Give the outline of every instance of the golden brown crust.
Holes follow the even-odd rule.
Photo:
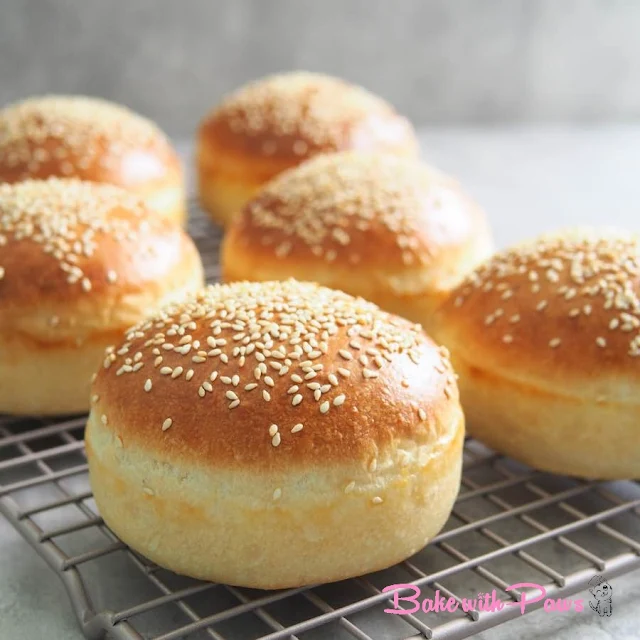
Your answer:
[[[412,126],[385,101],[363,89],[340,79],[320,74],[295,72],[271,76],[248,84],[226,98],[223,103],[204,119],[200,129],[200,137],[218,148],[229,149],[231,153],[257,158],[268,158],[275,171],[298,164],[303,160],[316,154],[356,148],[366,150],[376,149],[394,153],[417,154],[417,144]]]
[[[0,182],[15,182],[27,179],[45,179],[49,177],[76,178],[84,180],[113,184],[144,194],[170,186],[181,187],[183,179],[179,157],[164,134],[151,122],[126,108],[100,99],[80,96],[44,96],[29,99],[6,107],[0,111]]]
[[[110,331],[116,328],[123,329],[140,317],[139,303],[152,303],[201,273],[200,259],[193,243],[179,227],[155,215],[136,197],[114,186],[52,178],[45,181],[30,181],[0,185],[0,323],[4,330],[19,331],[43,341],[75,339],[84,331]]]
[[[473,362],[489,364],[494,369],[511,372],[512,376],[555,386],[556,378],[569,376],[566,382],[594,380],[621,375],[637,376],[640,351],[640,246],[637,238],[630,235],[583,229],[550,234],[538,240],[498,254],[471,274],[453,293],[443,308],[440,338],[473,355]]]
[[[475,244],[479,235],[484,240],[489,233],[483,211],[462,192],[457,182],[434,169],[415,160],[387,155],[347,152],[320,156],[284,173],[269,183],[244,208],[232,233],[266,258],[314,261],[368,267],[380,264],[381,256],[388,268],[428,265],[449,259],[451,252]]]
[[[382,312],[370,303],[314,285],[290,281],[283,283],[241,283],[213,286],[177,306],[170,307],[130,331],[125,342],[107,355],[93,388],[98,398],[91,411],[115,428],[117,437],[128,446],[140,447],[154,455],[188,464],[273,471],[313,464],[324,466],[346,460],[368,466],[385,457],[402,442],[429,447],[447,437],[459,411],[455,379],[448,362],[446,350],[439,349],[416,326]],[[125,357],[143,365],[135,372],[125,365]]]

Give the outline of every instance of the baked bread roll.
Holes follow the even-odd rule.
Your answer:
[[[85,433],[91,484],[100,515],[126,544],[165,568],[202,579],[255,588],[282,588],[337,580],[387,567],[417,552],[444,525],[459,489],[464,429],[455,379],[445,350],[437,347],[417,326],[382,312],[370,303],[316,285],[291,281],[211,286],[183,302],[168,307],[130,330],[124,341],[111,350],[93,385],[94,400]],[[138,370],[122,368],[134,354],[140,354]]]
[[[488,223],[482,210],[464,194],[457,182],[414,159],[358,152],[345,152],[315,158],[273,180],[245,207],[226,235],[222,251],[222,267],[224,280],[275,280],[290,277],[317,282],[370,300],[387,310],[421,323],[428,331],[434,310],[467,273],[492,252],[492,242]]]
[[[362,88],[342,80],[321,74],[296,72],[270,76],[245,86],[226,98],[221,105],[205,117],[198,131],[197,163],[201,204],[219,224],[226,225],[248,199],[266,182],[284,170],[292,167],[317,154],[352,149],[414,156],[418,155],[418,145],[413,126],[386,102]]]
[[[438,315],[435,335],[451,349],[453,362],[460,376],[460,389],[470,433],[497,450],[538,469],[561,474],[600,478],[640,478],[640,435],[638,403],[640,392],[640,301],[639,297],[640,251],[639,239],[628,234],[583,229],[557,232],[501,253],[473,273],[455,290]]]
[[[90,378],[103,358],[105,348],[121,338],[124,331],[150,311],[203,285],[201,258],[192,242],[179,226],[152,213],[138,198],[116,187],[72,180],[53,179],[0,185],[0,413],[55,415],[88,410]],[[131,354],[130,367],[138,367],[135,354]]]
[[[15,182],[27,179],[45,179],[49,177],[75,178],[124,187],[143,198],[149,207],[168,218],[183,223],[186,218],[186,205],[183,173],[179,157],[164,134],[150,121],[124,107],[100,99],[80,96],[44,96],[31,98],[8,106],[0,111],[0,182]]]

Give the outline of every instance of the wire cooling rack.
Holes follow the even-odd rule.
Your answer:
[[[611,578],[640,567],[640,484],[633,482],[607,483],[572,479],[537,472],[498,455],[472,440],[465,442],[462,488],[451,516],[443,531],[420,553],[388,570],[330,585],[267,592],[196,581],[176,575],[157,566],[126,547],[105,525],[97,512],[89,486],[83,444],[84,416],[58,420],[0,418],[0,511],[63,581],[82,629],[87,638],[175,640],[179,638],[226,640],[332,639],[395,640],[434,638],[449,640],[465,638],[521,615],[520,606],[510,606],[494,612],[419,612],[409,615],[391,615],[383,611],[393,606],[390,594],[381,591],[387,585],[412,583],[421,587],[421,598],[434,598],[435,591],[458,602],[495,589],[500,600],[518,602],[523,592],[508,586],[524,582],[544,585],[548,597],[559,598],[584,590],[595,573]],[[217,280],[220,235],[193,206],[190,230],[202,253],[208,280]],[[526,613],[541,606],[541,601],[526,607]],[[583,616],[596,615],[587,606]]]

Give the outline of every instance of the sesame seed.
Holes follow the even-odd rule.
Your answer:
[[[292,405],[295,406],[299,405],[302,401],[303,400],[303,396],[300,394],[296,394],[292,399]]]
[[[271,400],[271,396],[270,394],[267,390],[263,390],[262,392],[262,396],[264,400],[268,402]]]
[[[193,378],[194,374],[194,370],[193,369],[189,369],[186,374],[185,377],[186,380],[189,381]]]
[[[352,360],[353,358],[352,354],[348,351],[344,349],[340,349],[338,353],[343,359],[348,360]]]
[[[513,336],[510,334],[505,334],[502,336],[502,340],[503,342],[508,344],[513,342]]]
[[[145,392],[150,392],[152,388],[152,383],[151,379],[147,379],[145,382],[144,387]]]
[[[274,501],[278,501],[282,496],[282,489],[280,488],[276,488],[273,493],[273,499]]]
[[[292,434],[300,432],[303,428],[303,424],[302,423],[298,423],[292,427],[291,432]]]
[[[345,368],[341,367],[337,369],[337,372],[343,377],[349,377],[351,373],[350,370],[349,370]]]
[[[341,406],[345,401],[346,397],[344,394],[340,394],[334,398],[333,403],[334,406]]]
[[[325,401],[321,403],[319,408],[321,413],[324,414],[328,412],[330,408],[330,404],[329,401]]]
[[[273,437],[278,431],[278,427],[276,424],[272,424],[269,428],[269,433],[270,437]]]
[[[238,398],[237,394],[234,391],[228,390],[225,393],[225,397],[230,400],[237,400]]]
[[[182,374],[184,370],[183,367],[179,366],[175,368],[172,373],[171,376],[172,379],[176,379],[178,377]]]
[[[101,415],[101,420],[102,424],[106,426],[108,423],[108,419],[106,415],[104,414]]]
[[[163,422],[162,427],[162,431],[165,431],[169,429],[172,425],[173,424],[173,420],[170,418],[168,418]]]
[[[172,374],[173,370],[171,367],[165,366],[159,370],[159,371],[161,375],[168,375]]]
[[[237,399],[230,402],[229,407],[229,409],[233,409],[240,405],[240,401],[241,400]]]
[[[555,348],[559,346],[561,343],[561,339],[556,337],[557,338],[554,338],[549,341],[549,345],[551,348]]]
[[[246,390],[244,391],[250,391],[258,387],[258,384],[256,383],[250,383],[246,385],[245,385],[244,389]]]
[[[355,481],[351,481],[346,485],[344,489],[344,493],[347,494],[351,493],[355,488],[356,484]]]
[[[603,337],[597,337],[596,339],[596,343],[599,347],[603,348],[606,347],[607,343],[605,338]]]
[[[364,378],[377,378],[380,374],[376,371],[364,368],[362,373],[363,373]]]
[[[375,505],[378,505],[383,503],[383,499],[381,497],[377,496],[376,496],[372,499],[372,503]]]
[[[276,432],[272,438],[271,443],[272,441],[272,446],[277,447],[280,445],[281,441],[281,436],[279,432]]]
[[[418,408],[418,415],[421,421],[425,421],[427,419],[427,415],[425,410],[422,408]]]

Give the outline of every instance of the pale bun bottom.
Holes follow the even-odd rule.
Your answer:
[[[223,227],[228,226],[236,215],[240,212],[245,203],[258,191],[261,185],[257,184],[250,184],[221,175],[206,169],[200,169],[198,187],[200,205],[214,222]]]
[[[84,412],[88,410],[91,378],[102,362],[106,347],[122,337],[119,332],[97,335],[78,345],[70,341],[57,345],[44,345],[32,339],[13,337],[9,340],[0,339],[0,412],[16,415],[33,415],[52,416]]]
[[[529,466],[546,472],[587,478],[610,479],[627,479],[640,478],[640,431],[638,420],[640,405],[613,401],[598,402],[592,397],[570,397],[560,395],[551,388],[543,389],[479,369],[454,356],[452,361],[459,378],[460,397],[466,414],[468,433],[495,450]]]
[[[459,490],[465,424],[461,413],[448,441],[439,443],[419,465],[416,461],[389,474],[366,476],[370,479],[347,493],[344,488],[353,474],[363,475],[362,464],[336,465],[299,470],[279,475],[173,463],[159,463],[153,456],[117,436],[119,425],[102,426],[97,415],[90,415],[86,435],[91,484],[98,510],[109,527],[129,546],[164,568],[200,579],[253,588],[274,589],[337,581],[389,567],[419,551],[445,524]],[[282,486],[282,498],[273,500],[273,487]],[[384,499],[379,505],[372,500],[377,495]]]

